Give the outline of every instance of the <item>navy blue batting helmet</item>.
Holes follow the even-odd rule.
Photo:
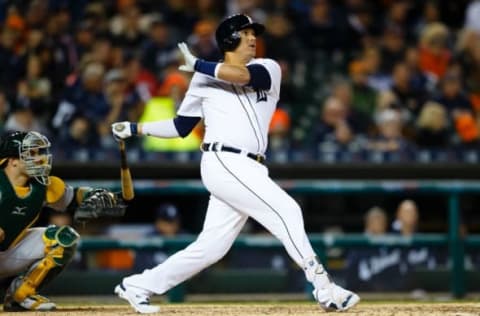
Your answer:
[[[237,14],[228,17],[220,23],[216,31],[216,40],[218,46],[222,52],[235,50],[240,43],[240,35],[238,31],[248,28],[253,28],[255,35],[259,35],[263,33],[265,29],[264,25],[254,22],[248,15],[242,14]]]

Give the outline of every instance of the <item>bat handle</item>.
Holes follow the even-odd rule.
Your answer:
[[[119,143],[120,153],[121,163],[121,167],[122,169],[126,169],[128,168],[126,154],[125,146],[125,142],[122,140],[120,140]]]

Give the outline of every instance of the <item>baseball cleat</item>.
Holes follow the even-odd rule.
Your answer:
[[[314,296],[323,310],[327,311],[345,311],[351,308],[355,305],[360,301],[360,297],[356,294],[339,286],[332,282],[324,288],[316,289],[312,292]]]
[[[156,313],[160,311],[160,307],[156,306],[150,305],[150,297],[147,295],[141,293],[135,292],[135,290],[131,288],[127,287],[122,283],[115,287],[114,292],[121,298],[129,302],[130,305],[134,308],[136,312],[144,314]]]
[[[21,302],[17,302],[13,300],[12,296],[7,294],[4,301],[3,310],[7,312],[32,311],[51,311],[56,309],[56,305],[47,298],[43,296],[37,294],[28,296]]]

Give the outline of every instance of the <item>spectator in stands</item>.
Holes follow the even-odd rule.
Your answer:
[[[400,202],[398,206],[396,211],[396,215],[395,219],[392,224],[392,231],[400,234],[404,236],[410,236],[414,234],[417,230],[418,222],[418,207],[414,200],[407,199]]]
[[[26,74],[24,78],[19,81],[17,93],[17,102],[32,109],[33,114],[46,126],[52,115],[51,83],[48,77],[46,77],[43,71],[43,65],[39,56],[35,55],[28,56]]]
[[[114,61],[113,54],[113,48],[114,46],[112,37],[109,34],[97,35],[93,46],[91,51],[82,57],[93,63],[97,63],[101,64],[104,68],[104,72],[113,67],[114,67],[113,62]]]
[[[16,42],[17,39],[14,31],[8,27],[0,28],[0,60],[2,61],[0,64],[0,87],[6,89],[5,91],[16,91],[16,83],[19,78],[19,74],[21,73],[21,65],[16,51],[15,51],[17,43]]]
[[[430,101],[424,104],[417,119],[416,124],[415,141],[418,146],[425,149],[439,150],[447,148],[450,140],[450,135],[448,113],[442,105],[435,102]]]
[[[148,102],[157,92],[158,86],[158,82],[156,78],[152,72],[144,67],[141,63],[140,57],[135,54],[125,54],[123,62],[124,62],[124,68],[127,84],[127,90],[131,93],[136,92],[143,103]],[[143,105],[136,109],[138,110],[138,117],[143,111]]]
[[[406,48],[404,57],[404,61],[410,73],[410,83],[414,91],[425,91],[430,94],[435,88],[435,82],[431,80],[431,77],[429,77],[419,68],[419,64],[418,47],[411,46]]]
[[[456,45],[456,48],[458,59],[462,64],[464,75],[464,80],[466,88],[477,96],[480,95],[480,33],[470,29],[464,29],[459,34]]]
[[[405,129],[410,136],[411,131],[414,127],[414,123],[419,112],[427,97],[425,91],[414,89],[411,83],[411,78],[412,80],[410,69],[405,62],[395,64],[392,76],[393,82],[390,90],[395,94],[396,102],[393,107],[400,112],[405,124]]]
[[[372,117],[376,106],[375,102],[377,95],[376,91],[368,85],[368,70],[367,66],[365,62],[361,60],[356,60],[350,63],[349,70],[350,76],[352,80],[352,91],[353,95],[352,97],[353,103],[358,111],[362,113],[367,117],[370,118]]]
[[[411,157],[413,148],[410,142],[404,137],[402,132],[404,123],[401,115],[399,111],[394,109],[385,109],[376,114],[376,123],[378,130],[378,135],[372,137],[368,140],[367,147],[369,151],[368,157],[371,162],[379,162],[408,161]]]
[[[400,202],[397,208],[395,219],[392,224],[392,231],[406,237],[411,237],[418,232],[419,215],[418,206],[414,200],[406,199]],[[419,268],[434,269],[437,264],[437,259],[433,250],[427,247],[411,247],[402,249],[402,254],[403,260],[407,265],[408,269],[412,271]]]
[[[388,291],[403,290],[405,286],[402,276],[406,270],[402,261],[401,253],[400,249],[393,249],[384,246],[380,247],[371,247],[350,249],[347,254],[347,281],[351,287],[361,291]],[[370,238],[378,238],[384,236],[387,232],[388,228],[388,224],[386,212],[378,206],[374,206],[367,211],[364,218],[364,234]]]
[[[480,1],[476,0],[472,1],[471,1],[466,9],[465,16],[465,23],[464,21],[465,28],[474,30],[478,32],[480,32],[480,20],[478,19],[480,12]]]
[[[288,71],[282,71],[282,82],[284,79],[285,75],[293,76],[290,72],[294,71],[297,64],[304,62],[307,52],[305,52],[301,42],[296,35],[295,31],[292,24],[284,13],[273,13],[268,16],[265,26],[266,28],[263,38],[265,43],[266,55],[278,61],[282,65],[280,66]],[[292,101],[287,98],[281,97],[282,102]],[[280,92],[284,95],[284,87],[283,85]]]
[[[225,5],[224,1],[212,0],[204,0],[200,1],[194,1],[196,15],[201,19],[205,18],[210,19],[220,19],[222,16],[225,9]]]
[[[116,68],[107,72],[104,78],[104,94],[106,101],[109,106],[109,110],[107,115],[101,118],[97,126],[98,133],[105,148],[112,147],[116,147],[109,131],[109,127],[112,122],[123,119],[128,120],[138,120],[143,112],[144,104],[134,86],[129,87],[125,71],[121,68]]]
[[[291,126],[289,113],[285,110],[279,107],[277,107],[272,117],[269,127],[269,143],[268,156],[271,157],[272,161],[279,162],[284,162],[288,161],[288,152],[290,145],[289,140],[290,126]]]
[[[58,135],[58,141],[54,144],[58,159],[87,162],[95,159],[94,153],[97,152],[100,145],[98,135],[94,127],[88,118],[79,113],[72,117],[68,123],[68,128],[62,128]]]
[[[428,25],[436,22],[440,22],[441,14],[440,9],[440,5],[439,1],[435,0],[428,0],[424,1],[421,9],[422,13],[415,25],[415,34],[417,38],[420,37],[421,31]]]
[[[103,86],[105,70],[104,65],[98,62],[88,62],[82,70],[81,77],[76,80],[65,92],[65,96],[59,105],[56,113],[53,119],[52,124],[54,128],[59,129],[63,127],[67,121],[77,113],[81,113],[96,125],[109,113],[109,106],[103,92]]]
[[[394,65],[403,60],[404,55],[406,46],[405,36],[404,29],[398,26],[390,25],[383,31],[381,42],[381,50],[382,60],[381,71],[384,73],[391,73],[393,69]]]
[[[180,104],[183,99],[188,88],[189,80],[183,73],[178,70],[178,59],[172,60],[169,64],[165,66],[163,79],[160,83],[156,92],[156,95],[162,97],[167,97],[172,99],[174,103],[176,109]]]
[[[473,112],[473,108],[470,101],[468,97],[464,92],[462,81],[458,75],[454,74],[446,74],[440,81],[440,91],[439,95],[435,97],[435,101],[443,105],[447,110],[450,115],[456,115],[452,113],[458,110],[462,111]]]
[[[368,47],[363,50],[360,60],[363,64],[368,75],[367,81],[367,85],[371,88],[378,92],[381,92],[389,89],[392,85],[392,81],[390,73],[386,73],[382,71],[381,67],[383,58],[380,50],[378,47],[372,46],[373,47]]]
[[[348,126],[347,119],[347,110],[346,105],[336,98],[334,97],[330,97],[325,100],[322,108],[322,112],[320,120],[315,126],[314,134],[316,143],[320,143],[326,140],[328,136],[336,131],[337,127],[343,124]],[[341,137],[342,140],[347,141],[350,139],[350,136],[346,137]],[[351,135],[351,132],[347,133],[342,133],[342,135],[347,136],[346,134]]]
[[[74,37],[76,52],[75,51],[76,65],[79,62],[80,58],[92,49],[94,45],[96,32],[93,21],[88,20],[84,20],[79,23],[76,27]]]
[[[22,131],[27,132],[32,130],[41,132],[45,135],[49,135],[48,129],[34,114],[32,110],[29,106],[19,105],[15,105],[9,114],[4,126],[4,132]]]
[[[197,21],[194,27],[193,34],[186,40],[194,53],[200,58],[209,61],[213,61],[221,59],[220,52],[217,47],[215,37],[215,28],[216,22],[211,19],[206,19]]]
[[[134,4],[126,8],[123,9],[117,20],[112,21],[111,29],[115,39],[116,44],[120,45],[124,50],[131,53],[135,53],[137,49],[141,46],[141,43],[145,41],[145,36],[140,26],[142,15],[140,8]],[[119,25],[114,25],[117,21]]]
[[[9,100],[8,99],[6,92],[4,91],[0,88],[0,131],[3,132],[6,121],[9,113],[11,109],[11,105]]]
[[[369,211],[365,214],[364,223],[364,233],[370,236],[379,236],[387,233],[387,228],[388,224],[386,211],[379,207],[375,206],[368,210]]]
[[[333,162],[339,159],[346,161],[350,161],[358,159],[357,155],[361,155],[360,149],[361,137],[357,135],[349,119],[346,106],[338,98],[330,97],[324,101],[321,120],[315,127],[315,141],[317,145],[318,157],[321,161]]]
[[[479,143],[480,139],[480,133],[478,124],[477,120],[474,115],[470,111],[462,110],[456,110],[453,114],[454,125],[456,131],[456,135],[458,139],[458,147],[461,149],[474,148],[472,149],[478,148]]]
[[[153,73],[159,82],[163,81],[165,76],[164,71],[167,65],[171,64],[172,62],[176,62],[178,54],[177,50],[170,39],[170,26],[164,22],[161,18],[152,21],[148,37],[147,38],[142,45],[141,51],[142,61],[142,65],[147,69]]]
[[[323,52],[329,54],[347,44],[342,42],[344,39],[341,32],[340,23],[335,18],[331,9],[331,5],[329,0],[317,0],[312,2],[310,9],[307,14],[300,23],[300,29],[299,33],[303,43],[310,53],[313,55],[317,52]]]
[[[338,99],[342,103],[344,104],[346,112],[346,119],[348,120],[350,127],[352,127],[355,133],[367,133],[372,124],[371,116],[364,112],[362,110],[361,106],[355,103],[356,100],[354,98],[352,85],[350,81],[344,80],[334,80],[332,88],[332,96]]]
[[[383,23],[383,29],[386,30],[390,29],[401,30],[407,40],[411,40],[414,38],[413,34],[412,24],[410,23],[409,14],[412,8],[412,3],[408,0],[397,0],[390,3],[385,9],[386,10],[384,19]]]
[[[419,58],[420,69],[438,80],[442,78],[446,71],[451,58],[451,52],[447,45],[447,41],[449,34],[448,28],[443,23],[435,22],[425,26],[420,35],[419,46],[420,51]]]
[[[155,213],[154,223],[151,231],[146,234],[145,238],[159,237],[170,238],[174,238],[180,235],[184,235],[188,233],[181,228],[181,217],[178,209],[174,204],[168,203],[162,203],[156,208]],[[141,272],[145,269],[159,264],[168,258],[169,254],[163,250],[157,250],[153,251],[145,250],[141,250],[135,252],[134,271]]]

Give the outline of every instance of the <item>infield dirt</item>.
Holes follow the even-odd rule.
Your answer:
[[[192,316],[206,316],[215,315],[228,316],[232,315],[241,316],[253,316],[266,315],[291,316],[298,315],[307,316],[332,315],[337,313],[326,313],[321,310],[313,303],[271,303],[211,304],[199,303],[191,304],[187,303],[181,304],[161,304],[161,312],[155,315]],[[437,315],[460,316],[480,315],[480,303],[404,303],[400,302],[386,303],[379,303],[361,302],[350,311],[339,314],[337,315],[376,316],[398,316],[402,315],[413,316]],[[33,315],[64,315],[68,316],[87,315],[116,315],[135,315],[134,311],[127,305],[87,305],[79,306],[69,305],[60,306],[56,311],[49,313],[34,312],[12,313],[0,313],[4,315],[28,316]]]

